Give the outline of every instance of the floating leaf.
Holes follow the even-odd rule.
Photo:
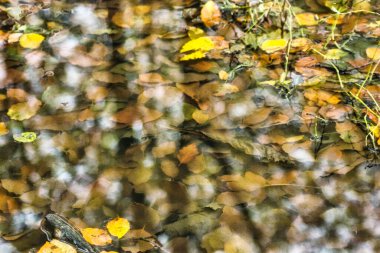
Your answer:
[[[219,24],[221,20],[221,13],[217,4],[213,1],[208,1],[203,7],[201,10],[201,19],[204,24],[208,27],[210,27]]]
[[[214,47],[214,42],[208,37],[201,37],[193,40],[191,40],[183,45],[180,51],[180,53],[182,53],[192,51],[196,51],[200,50],[206,52],[212,50]]]
[[[100,246],[104,246],[110,244],[112,241],[112,239],[106,231],[102,229],[96,228],[86,228],[81,230],[83,237],[87,242],[93,245]]]
[[[296,14],[295,17],[298,24],[302,26],[314,26],[318,24],[317,16],[315,14],[311,13],[298,13],[300,14]]]
[[[109,233],[114,236],[118,237],[119,239],[123,237],[130,229],[130,224],[128,220],[123,218],[121,218],[119,217],[108,222],[106,226]]]
[[[272,53],[276,51],[278,51],[284,49],[287,45],[287,40],[283,39],[275,39],[273,40],[267,40],[263,42],[260,46],[260,48],[268,53]]]
[[[204,58],[206,57],[206,53],[202,51],[197,51],[192,53],[191,53],[184,56],[180,58],[180,61],[185,61],[199,59]]]
[[[66,243],[53,239],[52,241],[48,242],[47,242],[41,247],[37,253],[75,253],[77,252],[74,247]]]
[[[37,134],[34,132],[24,132],[22,133],[13,135],[13,139],[18,142],[27,143],[29,143],[35,141],[37,138]]]
[[[44,41],[45,37],[39,34],[34,33],[30,33],[28,34],[24,34],[20,37],[19,42],[22,47],[31,49],[35,49],[39,47],[40,47],[41,43]]]
[[[0,136],[8,134],[9,130],[7,128],[5,123],[4,122],[0,122]]]
[[[379,60],[380,58],[380,47],[370,47],[366,49],[366,53],[367,57],[373,60]]]

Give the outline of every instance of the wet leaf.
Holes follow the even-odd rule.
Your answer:
[[[338,60],[348,55],[348,53],[340,49],[329,49],[324,56],[325,59],[332,60]]]
[[[24,143],[28,143],[33,142],[37,139],[37,134],[34,132],[24,132],[22,133],[13,135],[13,139],[18,142]]]
[[[22,103],[18,103],[11,106],[8,111],[7,114],[11,119],[20,121],[31,118],[32,117],[37,113],[40,108],[42,104],[41,101],[35,98],[33,98],[28,101]]]
[[[129,124],[133,124],[133,122],[140,120],[144,123],[145,123],[159,119],[163,114],[162,112],[144,107],[127,107],[119,111],[113,115],[112,120],[119,123]]]
[[[179,59],[181,60],[179,61],[183,61],[194,60],[204,58],[206,57],[206,53],[202,51],[198,51],[194,52],[187,54]]]
[[[9,130],[7,128],[5,123],[4,122],[0,122],[0,136],[5,135],[9,133]]]
[[[180,51],[180,53],[182,53],[192,51],[196,51],[200,50],[204,52],[206,52],[212,50],[214,47],[214,42],[208,37],[201,37],[193,40],[191,40],[183,45]]]
[[[130,229],[130,225],[128,220],[123,218],[121,218],[119,217],[108,222],[106,226],[109,233],[114,236],[118,237],[119,239],[123,237]]]
[[[196,144],[194,143],[192,143],[180,149],[178,154],[177,157],[181,164],[184,164],[188,163],[195,158],[195,156],[199,154],[199,152]]]
[[[105,246],[111,243],[112,242],[112,238],[109,235],[106,230],[101,229],[97,228],[86,228],[81,230],[83,237],[87,242],[93,245],[100,246]]]
[[[39,47],[40,47],[41,43],[44,41],[45,37],[39,34],[34,33],[30,33],[28,34],[24,34],[20,37],[19,42],[22,47],[30,49],[35,49]]]
[[[207,1],[205,5],[202,7],[201,12],[201,19],[204,24],[208,27],[211,27],[220,23],[221,21],[221,13],[217,4],[213,1]]]
[[[77,252],[74,247],[66,243],[53,239],[52,241],[48,242],[47,242],[39,249],[37,253],[75,253]]]
[[[29,191],[30,188],[26,181],[22,180],[10,179],[2,179],[1,182],[1,186],[6,190],[9,192],[19,195]]]
[[[296,21],[297,21],[299,25],[304,26],[313,26],[318,25],[318,20],[316,15],[312,13],[300,13],[295,15]]]
[[[100,82],[109,83],[123,83],[125,80],[124,76],[116,74],[111,73],[107,71],[98,71],[92,73],[92,77],[96,80]]]
[[[373,60],[379,60],[380,58],[380,47],[370,47],[366,49],[366,53],[367,57]]]
[[[260,46],[261,49],[268,53],[272,53],[283,49],[287,46],[287,40],[283,39],[275,39],[271,40],[265,40]]]

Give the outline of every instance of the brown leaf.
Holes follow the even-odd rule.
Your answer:
[[[273,110],[273,108],[268,107],[264,107],[256,110],[251,114],[243,119],[243,124],[246,125],[254,125],[262,122],[266,120],[269,116]]]
[[[144,85],[165,85],[170,84],[173,82],[169,80],[168,80],[158,73],[145,73],[139,75],[138,83]]]
[[[22,180],[10,179],[2,179],[1,182],[1,186],[6,190],[9,192],[19,195],[28,191],[30,188],[26,181]]]
[[[141,106],[137,107],[129,106],[119,111],[112,116],[111,120],[112,120],[118,123],[121,123],[130,125],[134,123],[135,121],[140,120],[144,123],[145,123],[159,119],[163,114],[162,112]]]
[[[221,21],[221,13],[217,4],[213,1],[209,1],[202,7],[201,12],[201,19],[204,24],[208,27],[211,27],[220,23]]]
[[[182,148],[177,156],[177,157],[181,164],[184,164],[188,163],[194,159],[199,153],[197,146],[195,143],[192,143]]]
[[[108,71],[98,71],[92,73],[92,77],[97,81],[107,83],[123,83],[125,80],[124,76],[118,74],[114,74]]]

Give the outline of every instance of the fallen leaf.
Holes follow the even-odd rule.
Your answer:
[[[106,226],[109,233],[114,236],[118,237],[119,239],[123,237],[130,229],[130,225],[128,220],[124,218],[121,218],[119,217],[108,222]]]
[[[318,25],[318,16],[313,13],[298,13],[300,14],[296,14],[295,17],[298,24],[302,26],[313,26]]]
[[[193,112],[192,117],[198,124],[203,124],[207,122],[210,118],[210,116],[206,111],[200,110],[199,111],[198,109]]]
[[[112,116],[111,120],[112,120],[119,123],[129,124],[133,124],[135,121],[140,120],[144,123],[150,122],[159,119],[163,114],[162,112],[152,109],[147,108],[142,106],[136,107],[129,106],[117,112]]]
[[[86,228],[81,230],[83,237],[87,242],[93,245],[100,246],[105,246],[111,243],[112,242],[112,238],[109,235],[106,230],[101,229],[97,228]]]
[[[367,57],[373,60],[379,60],[380,58],[380,47],[370,47],[366,49],[366,53]]]
[[[202,37],[192,40],[189,41],[183,45],[180,51],[180,53],[184,53],[185,52],[201,50],[202,51],[207,51],[205,52],[212,50],[214,47],[214,42],[208,37]]]
[[[7,114],[11,119],[20,121],[31,118],[32,117],[37,113],[40,108],[42,104],[41,101],[36,98],[33,97],[26,102],[14,104],[8,110]]]
[[[41,43],[44,41],[45,37],[39,34],[34,33],[30,33],[28,34],[24,34],[20,37],[19,42],[22,47],[30,49],[35,49],[39,47],[40,47]]]
[[[181,164],[185,164],[188,163],[194,159],[199,153],[197,146],[195,143],[193,143],[184,147],[180,150],[179,151],[179,155],[178,153],[177,157]]]
[[[138,82],[140,84],[145,84],[152,85],[150,84],[159,85],[163,85],[170,84],[173,82],[160,75],[162,74],[156,73],[144,73],[139,75]]]
[[[92,73],[92,77],[97,81],[107,83],[123,83],[125,80],[124,76],[118,74],[114,74],[108,71],[98,71]]]
[[[287,46],[288,41],[284,39],[276,39],[272,40],[265,40],[260,46],[261,49],[268,53],[272,53],[283,49]]]
[[[220,23],[221,21],[221,13],[217,4],[213,1],[209,1],[202,7],[201,12],[201,16],[200,16],[202,21],[207,27],[211,27]]]
[[[13,135],[13,139],[18,142],[25,143],[29,143],[35,141],[37,138],[37,136],[35,132],[24,132],[22,133]]]
[[[19,195],[29,191],[30,188],[26,181],[19,179],[21,180],[13,179],[2,179],[1,182],[1,186],[6,190],[9,192]]]
[[[9,133],[9,130],[7,128],[5,123],[4,122],[0,122],[0,136],[5,135]]]
[[[77,252],[74,247],[68,244],[55,239],[51,240],[53,241],[47,242],[39,249],[37,253],[75,253]]]
[[[123,28],[129,28],[134,25],[134,14],[132,9],[127,7],[123,11],[119,11],[115,13],[112,17],[112,22],[116,25]]]
[[[86,90],[86,97],[90,100],[96,102],[98,102],[104,100],[108,95],[108,90],[106,87],[100,86],[88,86]]]

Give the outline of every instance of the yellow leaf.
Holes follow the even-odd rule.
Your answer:
[[[77,251],[70,245],[60,241],[54,239],[50,242],[47,242],[41,247],[37,253],[76,253]]]
[[[287,40],[283,39],[276,39],[274,40],[267,40],[263,42],[260,46],[260,48],[268,53],[272,53],[276,51],[278,51],[284,49],[287,45]]]
[[[370,47],[366,49],[366,53],[367,57],[373,60],[379,60],[380,58],[380,47]]]
[[[4,122],[0,122],[0,136],[8,134],[9,130],[7,128],[5,123]]]
[[[9,109],[7,113],[7,114],[11,119],[20,121],[31,118],[32,117],[37,113],[41,106],[41,102],[37,99],[34,99],[27,102],[19,103],[12,105]]]
[[[205,33],[202,29],[195,27],[192,26],[188,27],[188,35],[190,38],[192,40],[202,37],[206,34]]]
[[[300,13],[295,15],[296,21],[297,21],[299,25],[304,26],[314,26],[318,24],[317,16],[315,14],[311,13]]]
[[[219,78],[219,79],[223,80],[227,80],[229,76],[229,75],[226,71],[222,70],[220,70],[218,74]]]
[[[208,113],[201,110],[195,110],[192,115],[192,118],[199,124],[203,124],[209,120],[210,118],[209,114]]]
[[[128,220],[123,218],[117,218],[108,222],[106,227],[107,227],[109,233],[114,236],[118,237],[119,239],[123,237],[130,229],[130,225]]]
[[[210,27],[219,24],[221,20],[221,13],[217,4],[213,1],[208,1],[203,7],[201,10],[201,16],[200,16],[203,23],[208,27]]]
[[[87,242],[93,245],[100,246],[104,246],[110,244],[112,241],[112,239],[106,231],[102,229],[96,228],[86,228],[81,230],[83,237]]]
[[[120,11],[115,13],[112,18],[112,22],[116,25],[123,28],[130,28],[134,23],[133,16],[133,12],[129,9],[128,9],[123,12]]]
[[[35,141],[37,138],[37,134],[34,132],[24,132],[22,133],[13,135],[13,139],[18,142],[27,143],[29,143]]]
[[[198,51],[191,53],[184,56],[180,58],[180,61],[185,61],[199,59],[206,57],[206,53],[202,51]]]
[[[195,51],[200,50],[206,52],[212,50],[214,47],[214,42],[208,37],[202,37],[195,39],[191,40],[183,45],[180,51],[180,53],[188,52],[191,51]]]
[[[31,49],[35,49],[39,47],[40,47],[41,43],[44,41],[45,37],[39,34],[34,33],[31,33],[27,34],[23,34],[20,38],[19,42],[22,47]]]

